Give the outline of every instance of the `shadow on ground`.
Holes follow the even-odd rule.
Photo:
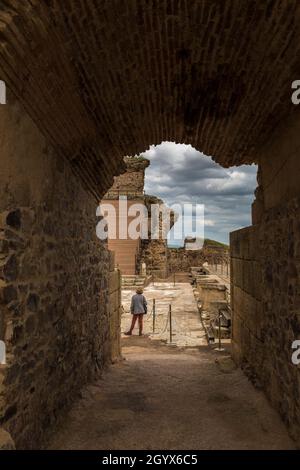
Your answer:
[[[93,449],[98,450],[133,449],[154,450],[163,449],[290,449],[294,447],[278,415],[270,406],[262,393],[254,388],[241,371],[235,368],[228,357],[217,361],[217,353],[204,346],[198,348],[182,350],[164,345],[158,341],[133,336],[123,340],[123,353],[125,360],[114,365],[94,384],[85,389],[80,400],[73,407],[61,428],[53,438],[49,445],[50,449]]]

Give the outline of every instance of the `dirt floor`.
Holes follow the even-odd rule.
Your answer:
[[[124,340],[123,354],[126,360],[116,364],[109,369],[98,382],[86,388],[82,394],[82,398],[76,403],[49,445],[49,449],[93,449],[97,450],[136,449],[151,450],[170,449],[290,449],[294,447],[278,415],[269,405],[262,392],[255,389],[241,371],[235,368],[228,356],[220,356],[206,345],[191,349],[185,349],[164,345],[159,341],[141,337],[133,336]]]

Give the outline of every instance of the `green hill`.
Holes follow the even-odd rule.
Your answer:
[[[215,240],[207,239],[205,239],[204,242],[204,247],[208,247],[206,246],[212,247],[216,246],[217,247],[221,248],[221,247],[225,249],[229,249],[229,245],[219,242]]]

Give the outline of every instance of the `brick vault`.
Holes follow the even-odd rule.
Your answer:
[[[288,426],[293,437],[300,442],[300,370],[291,363],[291,343],[300,336],[300,210],[299,109],[291,103],[291,82],[300,78],[300,4],[298,0],[110,0],[0,0],[0,77],[8,86],[8,102],[0,111],[1,153],[0,189],[0,336],[7,344],[7,366],[0,366],[0,425],[11,433],[18,447],[37,447],[45,430],[49,428],[83,384],[91,380],[111,357],[119,353],[118,336],[116,313],[120,307],[118,275],[111,270],[111,260],[106,246],[95,237],[95,206],[112,184],[113,177],[124,171],[123,156],[136,154],[164,140],[191,144],[226,167],[254,162],[259,165],[258,186],[252,214],[253,226],[231,234],[231,252],[233,331],[233,356],[261,386]]]
[[[299,69],[300,4],[297,0],[269,0],[265,1],[223,0],[106,1],[36,0],[29,1],[1,0],[0,23],[1,33],[0,68],[2,76],[46,137],[50,139],[56,149],[70,161],[73,168],[97,196],[103,194],[102,187],[112,182],[112,175],[119,171],[123,155],[133,155],[165,140],[190,143],[225,166],[257,161],[256,148],[286,114],[289,105],[290,79]]]

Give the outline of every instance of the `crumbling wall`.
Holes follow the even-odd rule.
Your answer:
[[[0,426],[9,431],[19,448],[39,447],[40,440],[62,411],[77,395],[82,385],[95,377],[110,358],[110,325],[108,303],[109,254],[105,245],[96,238],[96,200],[87,192],[62,159],[56,156],[36,127],[19,106],[10,98],[9,103],[1,108],[0,121],[1,138],[0,209],[0,279],[1,339],[5,339],[7,350],[7,365],[0,368]]]
[[[11,437],[9,433],[4,430],[0,428],[0,451],[7,450],[15,450],[15,446],[14,442]]]
[[[114,182],[112,186],[109,191],[109,196],[113,197],[115,192],[118,196],[118,192],[131,194],[135,195],[138,194],[143,194],[144,188],[145,170],[150,164],[149,160],[140,156],[141,157],[124,157],[124,161],[126,166],[126,172],[118,176],[114,177]]]
[[[168,258],[168,250],[166,241],[162,239],[157,240],[153,240],[149,238],[149,240],[142,240],[142,248],[140,257],[139,262],[140,267],[144,261],[146,265],[146,271],[148,275],[152,275],[156,278],[161,278],[163,279],[167,277],[169,273]]]
[[[258,198],[254,204],[253,217],[254,226],[235,232],[231,234],[232,276],[233,344],[233,354],[236,361],[244,365],[252,378],[261,386],[288,426],[292,435],[300,444],[300,397],[299,393],[300,375],[299,367],[292,363],[292,342],[300,338],[300,290],[299,286],[300,272],[300,197],[299,177],[300,173],[299,148],[299,136],[300,120],[292,122],[288,121],[278,129],[271,142],[262,149],[260,160]]]
[[[166,236],[168,234],[165,232],[172,228],[174,224],[176,216],[172,210],[160,199],[152,195],[144,195],[144,202],[148,211],[148,239],[141,241],[141,250],[138,262],[140,267],[144,261],[146,268],[147,274],[151,275],[155,278],[166,278],[169,273],[169,253]],[[159,206],[158,220],[152,220],[152,216],[156,213],[152,213],[152,205]],[[150,230],[155,227],[158,221],[157,229],[157,240],[154,236],[154,233]],[[166,227],[163,225],[169,221],[169,225]],[[164,223],[163,211],[166,218]]]
[[[202,249],[198,250],[187,250],[183,247],[179,248],[168,248],[168,264],[170,273],[177,272],[189,272],[191,267],[202,266],[203,262],[208,262],[210,264],[220,264],[225,261],[227,262],[229,253],[227,249],[210,248],[206,248],[205,245]]]

